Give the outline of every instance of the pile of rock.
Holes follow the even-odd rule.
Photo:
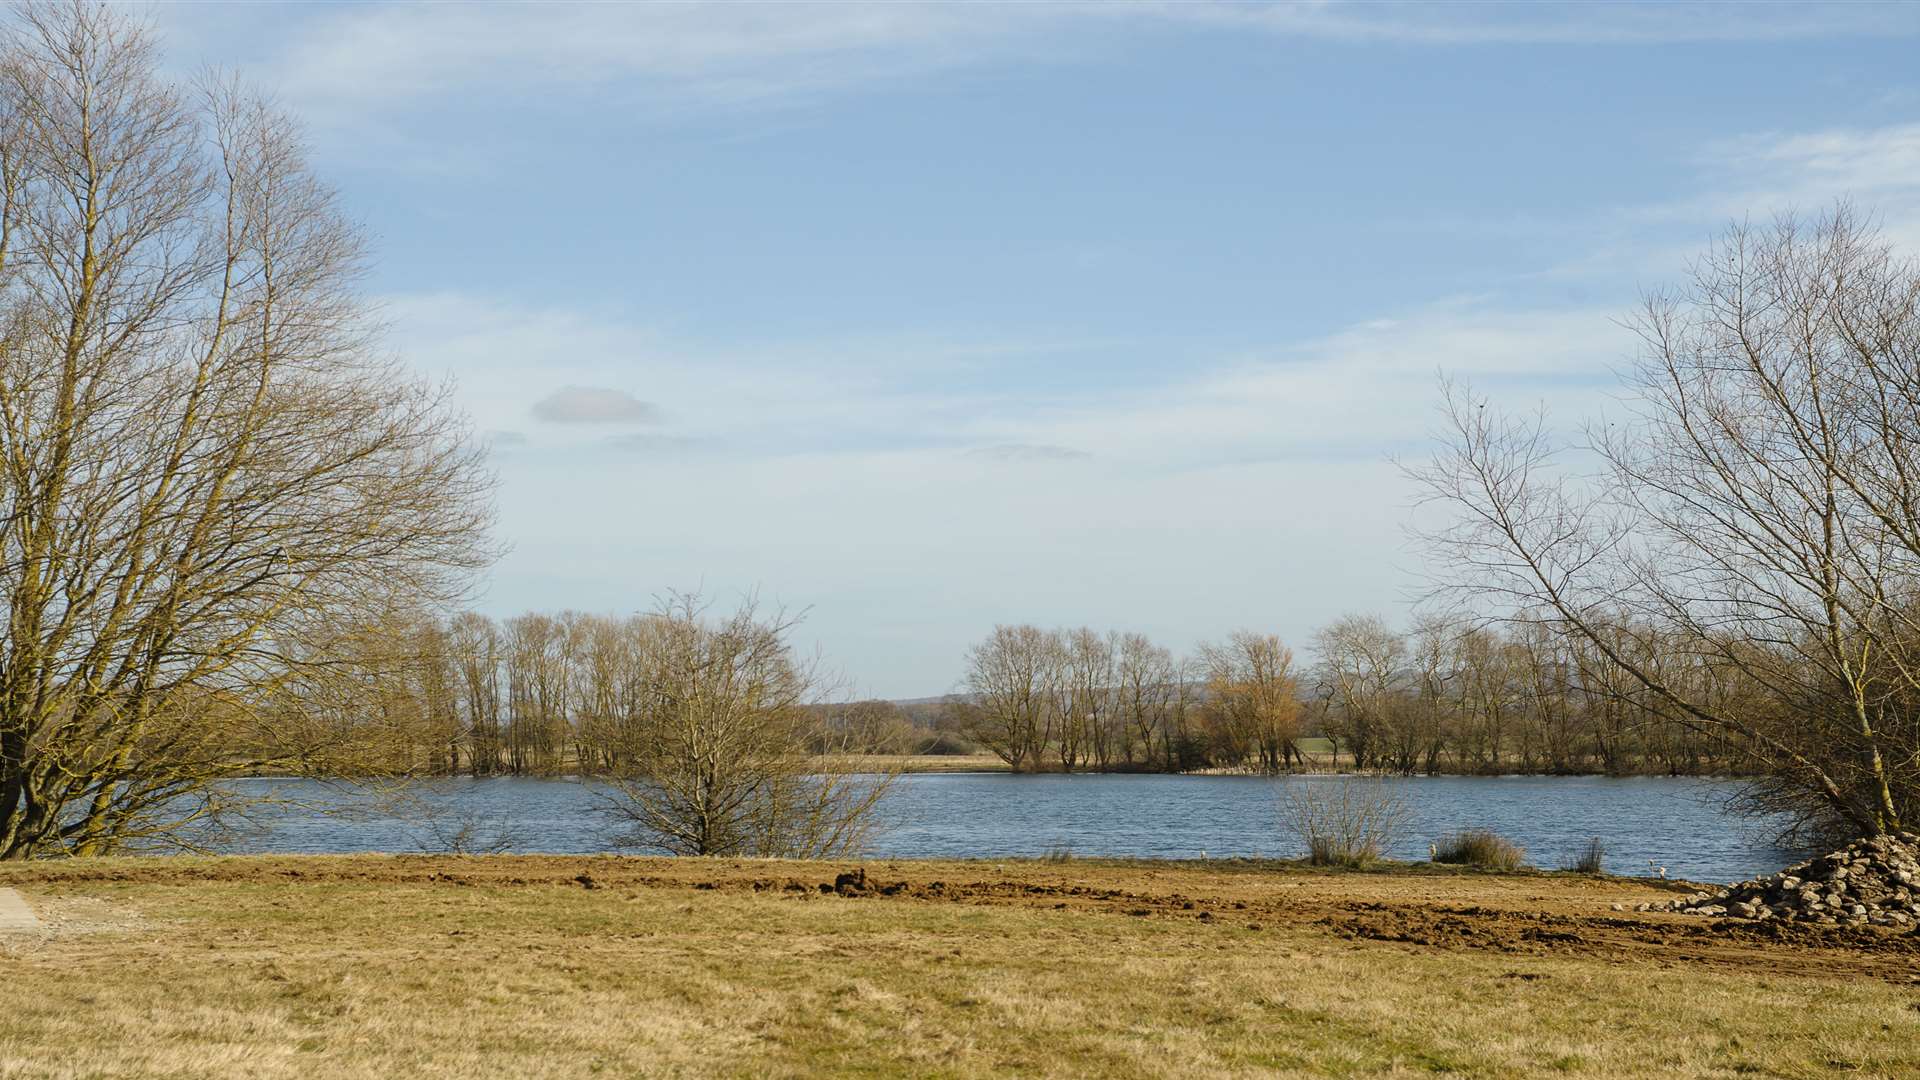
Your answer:
[[[1844,848],[1764,878],[1755,879],[1711,893],[1696,893],[1675,901],[1636,905],[1636,911],[1669,911],[1713,917],[1799,921],[1827,925],[1920,926],[1920,835],[1903,832],[1854,842]]]

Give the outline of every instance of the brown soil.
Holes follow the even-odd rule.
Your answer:
[[[1249,929],[1321,932],[1349,940],[1396,943],[1419,950],[1468,950],[1520,955],[1575,955],[1655,968],[1701,965],[1764,973],[1875,978],[1897,983],[1920,983],[1920,934],[1875,927],[1830,927],[1612,910],[1612,905],[1671,898],[1698,888],[1688,883],[1527,873],[1503,875],[1410,868],[1379,872],[1330,872],[1274,863],[978,862],[811,862],[540,856],[345,856],[71,861],[0,868],[0,885],[102,882],[157,885],[211,882],[387,883],[465,888],[751,891],[807,903],[883,902],[1015,906],[1238,925]]]

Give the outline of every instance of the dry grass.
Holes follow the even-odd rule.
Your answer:
[[[1561,868],[1573,872],[1594,875],[1605,873],[1605,857],[1608,849],[1604,839],[1592,836],[1570,861],[1564,862]]]
[[[1336,936],[1315,922],[1180,918],[1182,896],[1220,908],[1353,903],[1367,895],[1430,895],[1585,912],[1652,887],[1551,877],[1381,876],[1216,868],[947,864],[871,868],[953,883],[996,873],[1008,899],[949,902],[748,888],[762,874],[832,878],[829,865],[575,860],[401,860],[377,858],[263,861],[261,874],[233,873],[237,860],[125,863],[127,880],[101,880],[97,866],[8,869],[0,877],[46,909],[118,912],[98,926],[14,943],[0,954],[0,1077],[459,1077],[927,1075],[1189,1076],[1462,1074],[1496,1076],[1903,1075],[1920,1069],[1920,1019],[1913,990],[1879,978],[1818,978],[1686,962],[1662,969],[1593,957],[1445,950]],[[1018,900],[1022,881],[1069,891],[1105,881],[1127,889],[1068,907]],[[600,885],[589,890],[560,875],[583,868]]]
[[[1435,844],[1433,862],[1471,866],[1484,869],[1511,871],[1525,866],[1525,849],[1517,843],[1489,830],[1481,829],[1469,829],[1445,836]]]

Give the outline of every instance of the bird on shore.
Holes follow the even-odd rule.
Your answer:
[[[1656,865],[1654,860],[1648,858],[1648,864],[1651,871],[1662,880],[1667,879],[1667,867]]]

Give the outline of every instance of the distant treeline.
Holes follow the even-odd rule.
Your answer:
[[[1372,617],[1352,616],[1324,628],[1312,640],[1313,663],[1302,666],[1276,636],[1240,631],[1183,659],[1139,634],[1002,626],[968,652],[964,692],[955,698],[951,724],[997,754],[1016,771],[1188,771],[1224,769],[1274,773],[1303,768],[1348,768],[1399,773],[1686,774],[1743,770],[1745,749],[1719,732],[1702,732],[1664,713],[1642,693],[1623,691],[1614,665],[1577,641],[1538,628],[1504,632],[1427,618],[1403,634]],[[1703,664],[1674,677],[1707,682],[1722,677]]]
[[[664,741],[691,740],[692,753],[726,755],[759,738],[753,728],[803,732],[793,745],[816,754],[862,754],[897,745],[899,753],[977,751],[977,747],[958,735],[938,733],[927,710],[910,715],[885,702],[811,703],[824,694],[821,679],[790,653],[782,637],[791,624],[777,617],[764,628],[746,619],[734,636],[760,634],[769,639],[750,665],[729,654],[705,658],[685,645],[690,629],[700,627],[700,612],[691,607],[618,618],[574,612],[524,614],[502,620],[471,612],[443,620],[412,616],[369,631],[365,656],[335,655],[334,665],[360,667],[371,690],[336,711],[340,732],[379,748],[384,759],[368,763],[378,771],[476,775],[629,775]]]
[[[1017,771],[1373,770],[1400,773],[1698,774],[1743,771],[1745,749],[1717,732],[1696,731],[1621,689],[1606,663],[1571,639],[1542,630],[1495,631],[1427,619],[1403,633],[1372,617],[1343,618],[1314,635],[1305,664],[1275,636],[1241,631],[1182,658],[1140,634],[1002,626],[968,651],[958,692],[922,702],[818,702],[803,709],[815,753],[884,755],[994,753]],[[595,775],[617,772],[658,711],[660,616],[611,617],[564,612],[497,619],[470,613],[441,621],[422,619],[402,628],[411,661],[379,676],[379,720],[401,768],[446,774]],[[1712,681],[1715,673],[1704,667],[1688,677]]]

